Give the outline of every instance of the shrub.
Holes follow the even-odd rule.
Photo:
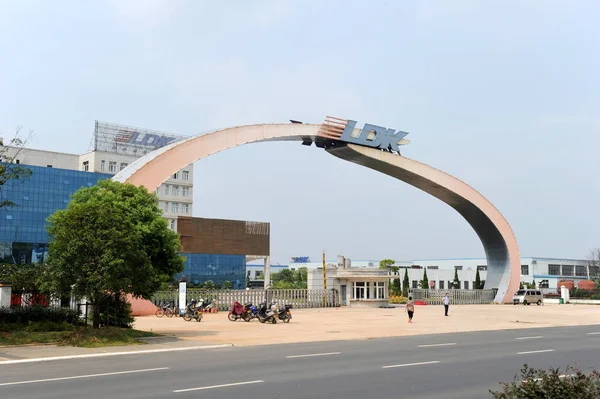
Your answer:
[[[52,308],[40,306],[32,306],[28,307],[0,308],[0,324],[16,324],[27,325],[32,322],[43,322],[60,323],[65,322],[71,324],[76,324],[79,318],[77,312],[67,308]]]
[[[521,370],[520,376],[515,376],[514,380],[510,383],[502,383],[503,390],[495,392],[490,390],[495,399],[532,399],[555,398],[584,399],[596,399],[600,397],[600,373],[595,370],[588,374],[583,373],[579,369],[568,367],[564,373],[561,373],[559,369],[550,369],[550,371],[532,369],[526,363]]]
[[[594,291],[582,289],[576,289],[573,294],[573,297],[576,298],[590,298],[594,295]]]
[[[124,327],[128,328],[132,326],[134,319],[131,315],[131,305],[126,299],[125,295],[119,295],[107,294],[102,297],[99,303],[100,311],[100,318],[99,325],[104,326]]]

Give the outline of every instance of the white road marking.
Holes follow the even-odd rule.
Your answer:
[[[443,343],[441,344],[436,344],[420,345],[417,347],[421,348],[432,347],[449,346],[458,345],[455,343]]]
[[[544,337],[542,336],[527,336],[525,337],[521,337],[515,338],[515,340],[519,340],[536,339],[540,339]]]
[[[516,353],[520,355],[523,354],[532,354],[539,353],[552,352],[556,351],[553,349],[548,349],[544,350],[530,351],[520,352]]]
[[[8,365],[26,363],[41,362],[62,360],[83,359],[87,358],[104,357],[130,355],[147,354],[169,352],[193,350],[212,349],[231,347],[234,345],[230,344],[225,344],[223,345],[197,346],[159,349],[134,351],[103,353],[99,353],[80,355],[64,356],[40,358],[24,359],[0,361],[0,365]]]
[[[386,366],[382,366],[383,369],[393,368],[406,367],[413,366],[424,365],[440,363],[440,361],[430,361],[428,362],[410,363],[406,364],[392,365]]]
[[[331,352],[329,353],[319,353],[315,354],[297,355],[287,356],[285,357],[289,359],[296,358],[313,357],[324,356],[339,355],[342,353],[340,352]]]
[[[5,386],[18,385],[48,382],[68,380],[89,378],[109,376],[118,375],[138,373],[158,371],[168,370],[170,367],[161,367],[163,368],[158,368],[135,370],[96,374],[74,376],[45,379],[34,380],[13,382],[4,383],[0,383],[0,386]]]
[[[591,333],[587,333],[587,335],[600,335],[600,332],[589,332]]]
[[[226,384],[210,386],[194,388],[176,390],[172,391],[175,393],[188,392],[193,391],[204,390],[220,388],[236,386],[253,384],[264,383],[264,380],[255,380],[257,381],[253,381],[234,383]]]

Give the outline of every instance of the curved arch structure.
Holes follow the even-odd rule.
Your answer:
[[[512,294],[519,288],[520,274],[520,256],[516,239],[508,223],[498,210],[476,190],[460,180],[441,171],[416,161],[384,151],[359,145],[344,143],[336,140],[340,136],[333,137],[327,133],[326,125],[300,124],[262,124],[234,127],[214,131],[175,142],[150,153],[137,160],[113,177],[113,180],[145,187],[150,191],[155,190],[175,172],[194,162],[224,150],[246,144],[267,141],[300,141],[307,145],[315,142],[336,157],[368,167],[412,185],[438,198],[459,212],[477,233],[484,247],[488,264],[488,270],[485,287],[498,289],[494,302],[512,303]],[[360,137],[361,129],[353,129],[353,136]]]

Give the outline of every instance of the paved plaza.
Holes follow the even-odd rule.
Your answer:
[[[485,305],[462,305],[450,306],[449,317],[444,317],[443,306],[416,306],[414,322],[409,324],[403,307],[387,309],[334,308],[320,309],[306,309],[292,310],[293,318],[289,325],[279,322],[275,325],[260,323],[256,320],[249,322],[240,321],[232,322],[227,319],[227,312],[220,312],[216,314],[206,314],[201,322],[186,322],[180,318],[157,318],[152,316],[136,318],[135,328],[162,334],[174,335],[186,341],[193,340],[212,344],[229,343],[239,346],[362,339],[474,331],[535,328],[600,324],[600,305],[545,305],[541,306]]]

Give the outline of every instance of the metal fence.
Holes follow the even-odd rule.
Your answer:
[[[446,293],[450,294],[450,304],[488,304],[492,303],[495,297],[497,290],[493,289],[489,290],[452,290],[430,289],[410,289],[409,293],[413,298],[415,300],[421,300],[431,305],[442,304],[442,300]]]
[[[290,304],[296,309],[305,308],[340,307],[338,291],[335,289],[321,290],[323,289],[277,289],[261,290],[257,289],[251,290],[217,290],[187,289],[187,303],[194,299],[198,301],[209,299],[215,304],[220,311],[228,311],[236,300],[242,304],[250,302],[256,305],[263,302],[271,303],[275,301],[281,304]],[[157,306],[163,303],[174,302],[175,306],[179,307],[179,291],[160,291],[155,294],[152,300]]]

